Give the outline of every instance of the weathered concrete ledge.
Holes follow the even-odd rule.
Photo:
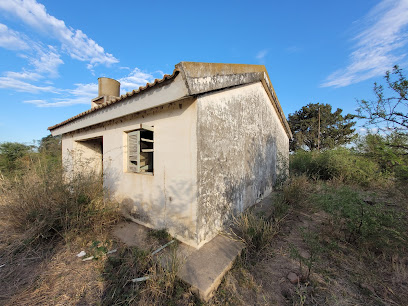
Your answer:
[[[177,274],[180,279],[191,285],[193,291],[199,295],[202,300],[207,301],[211,298],[218,287],[227,271],[230,270],[236,258],[241,252],[244,247],[244,243],[219,234],[213,239],[198,250],[192,247],[180,242],[177,249],[176,255],[181,264],[181,266]],[[147,244],[149,230],[145,227],[133,222],[119,224],[114,231],[114,235],[119,238],[122,242],[130,246],[134,246],[146,250],[152,247]],[[165,253],[169,250],[165,248],[158,258],[163,264],[171,255]]]
[[[178,277],[192,286],[192,288],[203,300],[208,301],[220,284],[226,272],[231,269],[236,257],[239,255],[244,247],[243,243],[236,240],[233,240],[225,236],[218,235],[208,243],[188,256],[185,262],[178,273]]]

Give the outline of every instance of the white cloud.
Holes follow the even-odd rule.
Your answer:
[[[357,133],[361,135],[374,134],[378,133],[379,129],[375,127],[373,128],[368,128],[368,129],[364,127],[362,127],[357,130]]]
[[[5,25],[0,23],[0,47],[11,50],[24,50],[29,49],[29,47],[27,43],[23,39],[21,34],[9,28]]]
[[[15,72],[9,71],[5,73],[5,77],[9,78],[10,79],[20,79],[34,81],[41,79],[43,77],[39,74],[34,72],[28,71],[27,72],[24,68],[22,72]]]
[[[50,78],[59,77],[58,68],[63,64],[62,55],[67,54],[73,59],[86,62],[88,68],[93,74],[93,69],[98,65],[108,66],[119,61],[113,55],[108,53],[99,45],[80,30],[69,27],[62,21],[48,14],[45,7],[35,0],[0,0],[0,11],[18,22],[28,25],[31,31],[41,34],[48,39],[52,39],[55,45],[45,45],[41,40],[32,38],[32,32],[28,35],[17,31],[4,24],[0,23],[0,48],[17,51],[16,55],[27,60],[28,64],[19,71],[2,71],[0,77],[0,88],[11,90],[36,94],[43,93],[53,93],[58,96],[50,100],[41,98],[25,101],[42,107],[55,106],[66,106],[76,104],[85,104],[90,103],[90,99],[95,98],[97,94],[97,84],[75,84],[73,90],[58,89],[54,87]],[[144,74],[135,72],[125,78],[125,85],[133,85],[138,77],[142,80]]]
[[[67,97],[61,98],[55,98],[50,101],[42,99],[27,100],[23,102],[25,103],[33,104],[39,107],[62,107],[75,105],[80,104],[91,104],[91,99],[96,98],[98,93],[98,85],[95,83],[91,83],[89,84],[75,84],[75,88],[71,90],[61,90],[60,92],[67,95]]]
[[[37,30],[48,36],[52,37],[60,42],[62,49],[66,52],[73,58],[82,61],[89,61],[88,67],[91,68],[99,64],[106,65],[108,66],[119,61],[113,56],[113,55],[105,52],[103,47],[102,47],[80,30],[71,29],[66,26],[64,21],[58,19],[48,14],[44,6],[34,0],[9,0],[5,1],[0,1],[0,10],[10,13],[17,17],[32,28]]]
[[[262,61],[268,53],[268,51],[266,50],[262,50],[258,52],[256,56],[257,59]]]
[[[55,88],[51,86],[41,86],[35,85],[32,83],[45,78],[45,76],[54,78],[58,76],[58,66],[64,63],[60,58],[60,56],[52,46],[48,46],[47,50],[39,44],[30,41],[32,48],[34,55],[26,56],[31,66],[31,69],[23,68],[21,72],[7,71],[3,73],[4,77],[0,77],[0,88],[10,89],[22,92],[38,93],[41,92],[50,92],[55,91]]]
[[[408,0],[383,0],[366,15],[363,21],[365,25],[363,30],[354,38],[356,42],[354,46],[355,50],[350,55],[350,63],[346,68],[338,70],[329,75],[321,87],[342,87],[363,81],[376,76],[382,75],[405,57],[407,54],[400,50],[407,45],[408,41],[407,29],[408,21]]]
[[[143,72],[138,68],[136,68],[132,71],[131,71],[129,75],[118,80],[121,84],[121,92],[126,92],[131,91],[140,87],[140,86],[144,86],[148,83],[153,82],[155,78],[152,74],[144,72]]]
[[[38,56],[29,60],[34,67],[34,69],[37,73],[46,74],[51,77],[58,77],[58,69],[59,65],[64,64],[60,57],[55,48],[51,46],[48,46],[48,50],[43,50],[42,48],[38,48],[37,52]]]
[[[75,96],[80,97],[84,97],[89,98],[89,100],[97,97],[98,93],[98,84],[94,83],[91,83],[87,84],[75,84],[76,88],[70,92]]]
[[[16,75],[9,77],[11,76],[0,77],[0,88],[10,89],[15,90],[21,92],[37,93],[42,92],[57,92],[57,91],[54,87],[50,86],[37,86],[21,80],[18,78],[24,78],[24,72],[20,74],[19,73],[15,73]]]

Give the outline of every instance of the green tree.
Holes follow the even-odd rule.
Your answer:
[[[359,137],[355,148],[357,152],[362,154],[378,164],[380,166],[383,173],[391,173],[400,179],[408,179],[408,155],[406,150],[402,148],[408,144],[408,134],[403,135],[395,133],[395,132],[387,135],[375,134],[369,134]],[[390,144],[394,144],[391,147]]]
[[[0,171],[6,173],[16,170],[18,167],[18,161],[24,156],[30,152],[32,152],[33,146],[29,146],[21,143],[15,142],[5,142],[0,144]]]
[[[404,154],[408,154],[408,142],[401,141],[401,137],[404,137],[408,134],[408,81],[402,70],[396,64],[391,72],[387,70],[385,77],[386,82],[385,86],[374,83],[375,100],[359,100],[358,118],[367,119],[365,126],[369,128],[375,126],[384,135],[395,135],[387,139],[387,146],[405,150]],[[396,135],[400,137],[394,137]]]
[[[330,104],[314,103],[309,103],[308,105],[304,106],[299,110],[288,116],[288,122],[293,134],[293,138],[290,143],[290,150],[294,151],[305,147],[310,150],[323,149],[329,149],[341,145],[350,143],[355,137],[353,126],[357,123],[353,120],[355,116],[350,114],[343,116],[342,113],[342,109],[338,109],[334,112],[332,112],[332,108]],[[320,123],[320,138],[319,135],[319,121]]]
[[[52,136],[51,134],[47,136],[42,138],[39,142],[38,149],[39,152],[53,157],[60,157],[61,155],[61,136]]]

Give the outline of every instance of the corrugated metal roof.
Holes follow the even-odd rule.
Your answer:
[[[122,95],[120,97],[114,98],[102,104],[88,110],[68,119],[60,123],[55,125],[48,128],[48,130],[52,130],[57,128],[77,119],[111,105],[119,102],[125,99],[155,86],[158,84],[162,83],[167,80],[173,79],[178,75],[180,71],[176,68],[171,75],[164,75],[162,79],[156,79],[151,83],[147,83],[146,86],[142,86],[132,91]]]

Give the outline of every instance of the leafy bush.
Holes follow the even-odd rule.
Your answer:
[[[400,216],[394,211],[387,209],[383,203],[374,203],[368,200],[364,201],[361,194],[344,185],[343,187],[336,189],[326,187],[322,192],[311,196],[312,202],[329,214],[336,231],[343,233],[345,242],[356,243],[359,241],[364,242],[378,246],[391,245],[393,241],[402,239],[403,235],[401,231]]]
[[[28,154],[33,151],[33,147],[21,143],[13,142],[5,142],[0,144],[0,174],[7,176],[11,173],[22,169],[23,167],[22,163],[24,157],[28,157]]]
[[[299,175],[303,174],[313,179],[328,180],[339,179],[347,183],[364,185],[368,185],[373,182],[377,182],[385,178],[378,164],[370,159],[344,148],[333,149],[321,152],[299,151],[290,156],[290,170],[292,174]]]
[[[408,180],[408,152],[406,148],[408,147],[408,135],[404,134],[391,133],[390,135],[384,136],[377,134],[368,134],[362,137],[360,137],[356,143],[358,152],[371,160],[375,161],[380,166],[382,173],[390,173],[402,180]]]
[[[292,176],[290,180],[283,187],[283,201],[289,205],[295,205],[306,200],[308,197],[312,189],[312,185],[310,183],[308,179],[304,174],[299,176]]]

